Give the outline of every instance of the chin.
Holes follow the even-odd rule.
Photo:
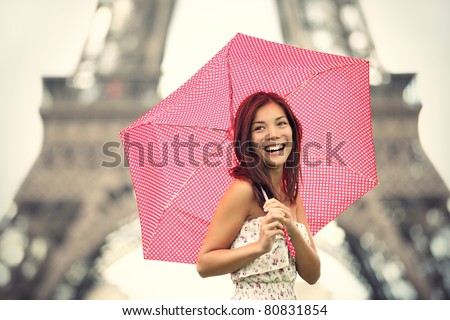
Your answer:
[[[273,161],[272,159],[265,159],[264,162],[266,166],[266,167],[274,169],[276,168],[283,167],[287,160],[288,159],[281,159]]]

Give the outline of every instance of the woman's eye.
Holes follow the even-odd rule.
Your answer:
[[[257,126],[256,128],[255,126],[253,130],[256,131],[260,131],[264,129],[265,128],[261,126]]]
[[[282,121],[277,124],[280,126],[286,126],[287,124],[287,122],[286,121]]]

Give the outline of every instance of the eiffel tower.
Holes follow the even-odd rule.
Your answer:
[[[448,207],[449,191],[429,161],[419,142],[417,121],[421,105],[415,94],[417,92],[415,74],[387,74],[380,65],[358,1],[349,0],[277,0],[286,43],[315,50],[356,57],[369,60],[371,65],[371,99],[375,152],[380,184],[335,220],[346,233],[346,243],[338,249],[347,253],[334,254],[342,263],[347,265],[367,288],[371,299],[448,299],[450,295],[450,256],[447,245],[440,245],[449,241],[450,221]],[[333,255],[337,248],[325,243],[318,243]]]
[[[0,254],[0,267],[7,271],[8,279],[0,289],[0,299],[84,299],[99,279],[101,271],[140,244],[136,205],[128,170],[120,146],[118,132],[161,100],[157,91],[165,42],[175,0],[100,0],[96,15],[111,15],[111,23],[103,46],[100,51],[87,40],[85,50],[75,73],[69,78],[45,78],[45,98],[41,110],[45,133],[43,150],[15,198],[16,204],[0,223],[0,241],[7,244],[14,241],[21,257],[20,261],[10,262]],[[277,4],[285,43],[315,50],[364,58],[371,61],[373,128],[380,184],[335,221],[345,233],[345,241],[338,246],[318,239],[318,246],[347,266],[367,288],[371,299],[447,299],[450,295],[450,259],[447,252],[442,252],[442,241],[448,240],[450,217],[446,204],[449,193],[427,158],[420,145],[417,132],[417,119],[421,103],[414,98],[415,75],[409,74],[387,74],[378,63],[375,51],[356,0],[277,0]]]
[[[101,266],[100,255],[104,263],[111,263],[139,244],[139,231],[134,232],[135,236],[124,239],[124,246],[111,256],[102,255],[111,233],[120,231],[122,235],[136,227],[136,206],[128,169],[123,156],[115,159],[103,155],[120,153],[119,132],[160,100],[157,89],[167,32],[175,1],[170,0],[100,0],[93,19],[101,20],[110,16],[110,25],[102,47],[98,47],[93,38],[100,30],[91,30],[76,72],[69,78],[44,78],[45,93],[41,113],[44,125],[44,144],[40,155],[15,198],[16,206],[8,216],[12,216],[12,220],[0,224],[0,239],[5,242],[17,242],[17,238],[10,237],[12,229],[25,244],[17,249],[23,257],[18,264],[4,259],[0,264],[6,266],[9,274],[9,282],[0,289],[0,298],[11,299],[82,299],[90,288]]]

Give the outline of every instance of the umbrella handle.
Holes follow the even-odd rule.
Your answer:
[[[266,201],[268,200],[268,197],[266,193],[263,188],[262,186],[261,189],[261,190]]]
[[[293,257],[295,258],[295,249],[288,234],[286,229],[284,227],[283,230],[284,238],[285,238],[288,249],[288,250],[292,256]],[[266,201],[268,200],[268,197],[266,193],[262,187],[261,186],[261,190],[263,194]]]

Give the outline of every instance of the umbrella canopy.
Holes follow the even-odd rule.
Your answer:
[[[264,40],[239,33],[183,85],[126,128],[120,132],[136,196],[141,226],[144,259],[189,263],[196,263],[196,259],[217,203],[232,180],[227,170],[235,164],[231,135],[231,129],[237,109],[244,98],[257,91],[275,92],[284,97],[298,118],[303,128],[302,151],[302,182],[300,190],[311,231],[313,235],[344,211],[378,183],[373,144],[370,104],[369,61],[313,51]]]

